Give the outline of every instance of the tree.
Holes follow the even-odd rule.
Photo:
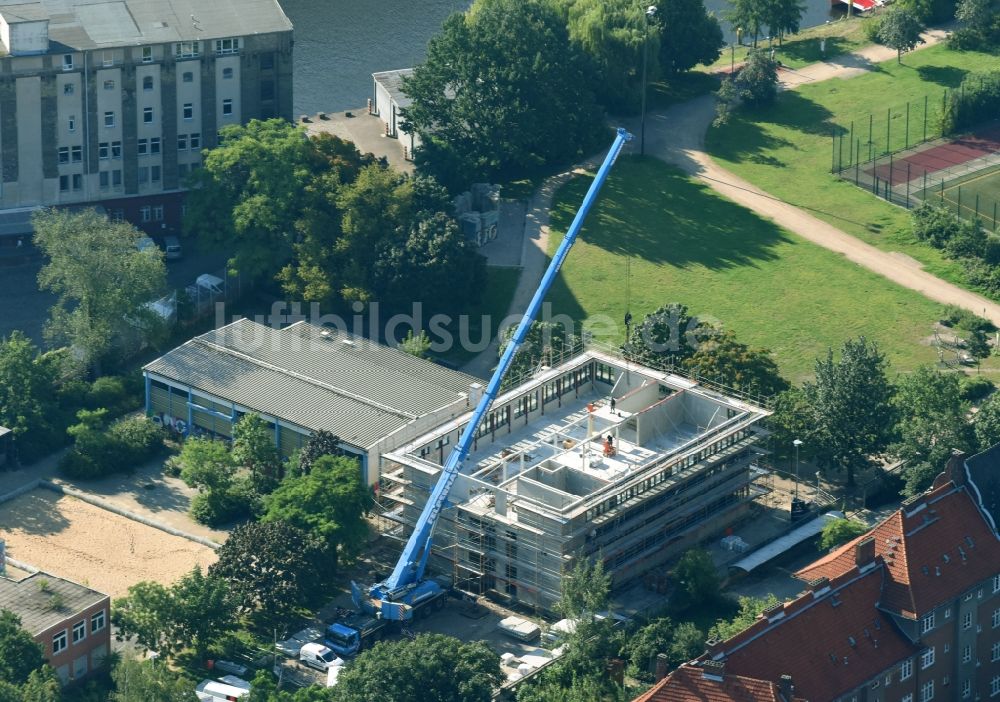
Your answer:
[[[223,491],[230,488],[235,474],[235,464],[228,447],[223,442],[201,437],[190,437],[184,443],[179,458],[181,465],[181,478],[189,486],[208,491]]]
[[[714,334],[716,330],[712,327],[702,324],[698,318],[690,315],[687,307],[679,303],[670,303],[645,316],[642,322],[630,332],[629,340],[622,346],[623,355],[630,360],[654,367],[663,367],[681,362],[695,353],[702,340]]]
[[[781,376],[777,365],[767,349],[751,349],[738,341],[732,331],[726,330],[701,342],[694,354],[684,360],[681,365],[687,370],[710,381],[724,385],[746,393],[768,397],[774,396],[788,389],[789,383]]]
[[[124,657],[113,669],[112,674],[116,689],[110,695],[111,702],[195,702],[197,698],[194,692],[195,682],[182,674],[175,672],[165,664],[150,660],[141,661]]]
[[[21,628],[21,620],[12,612],[3,608],[0,612],[0,680],[18,686],[26,682],[31,672],[42,667],[45,663],[42,647],[36,643],[28,632]]]
[[[726,16],[730,24],[741,29],[743,36],[752,37],[752,47],[756,48],[762,27],[766,25],[767,19],[769,0],[733,0],[731,7]]]
[[[227,583],[220,578],[204,574],[199,566],[196,567],[170,587],[170,594],[175,606],[174,635],[180,644],[192,646],[199,660],[203,659],[209,646],[218,640],[222,635],[235,627],[236,603]]]
[[[869,527],[861,523],[850,519],[836,519],[829,522],[823,527],[819,543],[819,548],[826,550],[831,550],[867,532]]]
[[[769,0],[764,3],[763,18],[772,37],[777,37],[780,44],[785,34],[793,34],[799,31],[801,18],[806,8],[806,4],[800,0]]]
[[[48,666],[43,666],[30,673],[26,682],[21,686],[20,695],[20,702],[60,702],[64,699],[60,683],[53,669]]]
[[[906,485],[904,491],[908,496],[918,494],[928,487],[933,479],[944,467],[953,449],[970,450],[974,444],[974,433],[966,418],[969,406],[961,397],[960,377],[953,373],[942,373],[924,365],[900,380],[897,387],[896,404],[899,420],[896,429],[898,439],[891,448],[892,453],[906,463],[905,473]]]
[[[155,651],[167,656],[173,656],[184,643],[177,641],[174,635],[174,623],[179,617],[175,602],[168,588],[155,581],[142,581],[128,588],[128,595],[117,600],[112,611],[112,621],[117,629],[116,636],[122,640],[134,638],[138,646],[147,651]]]
[[[37,211],[32,217],[35,243],[49,259],[38,275],[39,286],[58,295],[45,331],[50,341],[70,343],[87,362],[97,367],[113,348],[137,336],[147,342],[161,339],[164,328],[161,317],[145,305],[155,299],[166,288],[166,274],[162,252],[157,248],[140,251],[135,246],[142,233],[126,222],[112,222],[92,209],[76,213],[61,208]]]
[[[340,674],[336,688],[337,702],[368,702],[372,700],[392,700],[396,702],[489,702],[493,692],[504,680],[498,656],[483,642],[462,642],[457,639],[439,634],[421,634],[412,640],[382,641],[362,653]]]
[[[780,603],[775,595],[770,594],[764,599],[746,596],[739,596],[739,609],[736,615],[730,620],[720,619],[709,629],[708,638],[718,641],[725,641],[751,626],[762,612]]]
[[[984,451],[1000,442],[1000,393],[994,393],[983,402],[973,420],[974,433],[979,451]]]
[[[967,347],[970,355],[976,359],[977,365],[983,359],[988,358],[991,354],[992,350],[985,332],[980,329],[976,329],[971,334],[967,343]]]
[[[20,456],[30,460],[51,449],[56,443],[52,417],[55,408],[53,394],[55,379],[51,366],[43,361],[36,346],[18,330],[8,337],[0,338],[0,425],[13,430]]]
[[[593,675],[570,675],[568,682],[549,675],[551,668],[544,671],[540,680],[522,684],[517,689],[517,702],[593,702],[597,700],[604,702],[623,702],[628,699],[620,688],[609,690],[610,678]]]
[[[741,103],[756,107],[771,104],[776,99],[778,86],[777,63],[763,50],[755,50],[750,52],[744,65],[735,76],[729,76],[724,80],[719,92],[720,99],[732,105]]]
[[[209,569],[209,575],[222,578],[228,583],[241,611],[263,613],[265,617],[276,620],[289,615],[294,608],[304,605],[322,589],[324,577],[330,573],[336,555],[330,554],[320,539],[284,522],[275,521],[264,523],[251,523],[237,526],[217,553],[219,558]]]
[[[719,58],[724,42],[722,28],[717,18],[707,11],[704,0],[675,0],[670,2],[659,4],[656,23],[662,27],[662,33],[659,44],[659,61],[661,69],[669,76],[689,70],[698,64],[710,65]]]
[[[362,481],[360,466],[356,459],[346,457],[323,456],[313,463],[310,472],[297,477],[286,478],[278,488],[265,499],[265,512],[261,522],[284,522],[322,539],[326,544],[328,553],[336,556],[338,545],[345,557],[352,558],[359,553],[369,531],[364,517],[372,503],[372,492]]]
[[[793,387],[781,393],[775,398],[773,406],[774,414],[768,419],[768,427],[771,432],[770,446],[777,457],[788,459],[794,457],[793,442],[798,439],[803,442],[800,451],[800,459],[809,460],[819,440],[815,438],[815,428],[813,407],[806,392],[801,387]]]
[[[307,440],[299,455],[298,467],[301,473],[308,473],[315,462],[323,456],[338,456],[343,454],[338,437],[326,430],[321,429],[312,433]]]
[[[425,331],[421,330],[418,335],[414,336],[412,328],[410,329],[406,338],[397,344],[399,349],[418,358],[427,358],[431,347],[431,342]]]
[[[714,563],[707,552],[692,548],[684,553],[671,573],[671,580],[674,586],[672,605],[674,611],[684,611],[718,599],[721,592],[721,582]]]
[[[605,572],[603,561],[599,556],[593,561],[581,556],[576,561],[574,568],[561,579],[561,598],[556,604],[556,610],[566,618],[577,620],[593,619],[594,615],[607,607],[611,586],[611,574]]]
[[[693,622],[682,622],[674,631],[667,651],[670,661],[670,665],[675,667],[696,657],[704,651],[705,635]]]
[[[888,9],[879,21],[877,35],[880,42],[893,49],[897,50],[897,61],[901,64],[901,56],[904,51],[910,51],[923,41],[920,36],[925,29],[918,15],[913,11],[902,6],[895,6]]]
[[[815,367],[815,381],[804,384],[803,391],[811,408],[811,418],[814,430],[808,440],[814,444],[814,454],[821,465],[837,466],[845,471],[848,485],[853,485],[856,471],[868,467],[871,456],[883,452],[889,444],[895,423],[895,409],[892,403],[894,390],[886,376],[886,360],[876,343],[861,337],[843,344],[839,361],[834,360],[832,348],[825,359],[817,359]]]
[[[265,494],[274,489],[278,482],[281,463],[274,437],[274,429],[256,413],[248,413],[239,419],[233,427],[232,458],[236,464],[250,470],[250,483],[259,494]]]
[[[593,89],[593,74],[579,49],[570,42],[567,26],[552,3],[536,0],[477,0],[466,14],[454,14],[445,21],[442,32],[429,42],[427,58],[403,84],[412,105],[402,111],[404,119],[423,144],[415,154],[419,171],[434,174],[442,184],[454,190],[473,181],[491,180],[555,163],[566,163],[592,151],[604,132]]]
[[[296,224],[315,192],[310,186],[314,175],[322,163],[302,129],[278,118],[264,121],[252,120],[246,125],[228,125],[220,131],[220,145],[207,151],[201,168],[193,173],[184,222],[184,229],[210,245],[224,246],[233,253],[228,266],[251,280],[271,278],[291,256],[297,229]]]
[[[672,620],[668,617],[661,617],[653,620],[641,628],[628,638],[627,646],[630,664],[628,672],[631,677],[647,682],[653,681],[655,668],[655,659],[658,654],[667,652],[671,644],[675,628]]]
[[[991,0],[958,0],[955,13],[955,18],[964,23],[969,27],[977,31],[983,31],[989,24],[994,14]]]

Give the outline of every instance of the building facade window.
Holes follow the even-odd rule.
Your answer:
[[[183,119],[188,120],[193,120],[193,103],[183,103],[183,109],[182,113],[183,115]]]
[[[104,114],[104,126],[107,128],[114,128],[116,123],[114,111],[105,111]]]
[[[58,152],[58,163],[63,164],[69,163],[69,147],[59,147]]]
[[[121,141],[111,141],[111,159],[121,159],[122,155],[122,145]]]
[[[54,635],[52,639],[52,651],[53,655],[57,654],[64,650],[68,647],[68,641],[67,632],[65,629]]]
[[[73,95],[75,91],[75,85],[72,83],[64,83],[63,89],[64,95]]]
[[[151,182],[156,183],[161,182],[161,166],[157,165],[151,166]]]
[[[109,142],[100,142],[98,149],[98,155],[100,160],[105,160],[110,157]]]
[[[72,174],[72,188],[74,191],[78,191],[82,190],[83,184],[83,178],[82,174]]]
[[[233,79],[234,75],[234,70],[230,67],[224,67],[223,70],[223,79],[228,80]]]
[[[925,682],[921,687],[920,692],[920,702],[929,702],[934,699],[934,680]]]
[[[61,192],[68,192],[70,184],[69,177],[68,175],[59,175],[59,188]]]
[[[992,677],[990,691],[991,697],[993,696],[1000,695],[1000,675]]]
[[[179,151],[186,151],[188,147],[188,135],[184,134],[178,134],[178,145],[177,147]]]
[[[902,698],[901,702],[913,702],[913,695],[912,693],[908,693]]]
[[[109,51],[103,51],[102,54],[102,63],[103,67],[110,67],[114,65],[114,56],[113,52]]]
[[[153,122],[153,107],[143,107],[143,123],[149,124]]]
[[[963,615],[962,628],[967,630],[967,629],[971,628],[972,622],[972,612],[967,612]]]
[[[193,150],[200,148],[200,133],[192,133],[190,136],[190,148]]]
[[[912,660],[906,660],[901,664],[900,673],[900,680],[902,681],[908,679],[912,675],[913,669],[913,664]]]
[[[200,52],[200,42],[194,41],[192,42],[180,42],[175,44],[175,58],[193,58],[199,56]]]
[[[68,118],[68,131],[72,133],[76,131],[76,120],[75,115],[70,115]]]
[[[82,145],[76,145],[71,147],[71,162],[78,163],[82,162]]]
[[[217,54],[221,55],[234,54],[239,52],[240,40],[237,38],[228,38],[226,39],[220,39],[215,41],[215,50]]]
[[[107,90],[114,90],[115,88],[115,81],[113,80],[105,80],[103,84],[104,89]]]
[[[265,53],[260,56],[260,68],[263,70],[270,70],[274,68],[274,53]]]
[[[182,81],[185,83],[189,83],[193,82],[193,72],[187,71],[182,73]]]
[[[113,187],[118,188],[122,187],[122,172],[120,169],[112,170],[112,183]]]
[[[154,88],[154,81],[152,76],[143,76],[143,91],[152,91]]]
[[[87,630],[86,621],[84,620],[73,625],[72,634],[72,640],[74,644],[76,644],[85,639],[87,635]]]
[[[935,614],[936,613],[932,612],[921,619],[921,633],[925,634],[934,629],[935,623]]]
[[[142,222],[149,222],[151,218],[151,206],[144,206],[140,208],[140,216]]]
[[[963,663],[967,663],[971,661],[971,648],[970,644],[963,647],[962,659],[961,659]]]
[[[163,221],[164,217],[164,208],[161,204],[153,207],[152,215],[154,221]]]
[[[991,662],[995,662],[1000,660],[1000,642],[996,642],[992,645],[991,654]]]
[[[99,171],[99,185],[100,189],[105,190],[109,188],[109,171]]]
[[[148,139],[144,138],[137,139],[137,155],[148,155]]]
[[[992,618],[992,628],[996,628],[1000,627],[1000,608],[998,608],[993,611]]]
[[[141,185],[148,183],[149,173],[149,166],[140,166],[137,170],[138,179],[138,183]]]
[[[962,682],[961,689],[961,695],[962,699],[967,699],[971,698],[971,680],[966,680]]]
[[[222,105],[222,114],[227,116],[233,114],[233,100],[229,98],[223,100]]]
[[[64,54],[63,56],[62,67],[64,71],[68,71],[73,70],[74,66],[74,59],[73,54]]]
[[[935,647],[930,647],[921,654],[921,669],[925,669],[933,665],[935,661]]]
[[[159,154],[161,151],[161,137],[151,137],[150,140],[150,154]]]
[[[151,63],[153,60],[153,54],[152,47],[148,46],[143,46],[141,54],[141,61],[144,63]]]

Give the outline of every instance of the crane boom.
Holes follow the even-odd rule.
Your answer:
[[[431,549],[433,531],[441,511],[446,506],[449,493],[472,444],[476,432],[498,394],[501,383],[538,313],[546,295],[570,249],[573,245],[594,202],[624,144],[633,136],[619,127],[614,141],[587,193],[580,208],[548,267],[510,342],[502,355],[485,391],[460,438],[447,458],[438,481],[434,487],[391,575],[381,583],[372,586],[369,593],[372,599],[383,603],[397,600],[422,579]]]

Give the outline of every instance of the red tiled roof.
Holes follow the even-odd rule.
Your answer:
[[[768,681],[778,681],[782,675],[791,675],[797,693],[811,702],[824,702],[857,687],[915,653],[917,649],[878,607],[886,566],[879,561],[864,572],[854,568],[831,582],[829,590],[816,597],[811,591],[786,604],[778,612],[769,612],[770,619],[762,617],[752,626],[724,643],[712,656],[718,660],[721,652],[727,674],[748,675]]]
[[[776,684],[767,681],[743,676],[726,674],[721,681],[705,677],[701,668],[694,665],[684,664],[633,702],[783,702]]]
[[[799,571],[797,577],[807,580],[823,577],[834,578],[855,566],[854,550],[857,543],[870,535],[875,537],[875,551],[886,563],[888,576],[881,600],[881,607],[909,618],[917,618],[945,601],[955,597],[996,573],[1000,557],[1000,544],[966,489],[949,481],[931,490],[914,503],[904,506],[870,531]]]

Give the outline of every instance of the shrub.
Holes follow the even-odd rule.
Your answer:
[[[74,450],[60,462],[60,468],[68,476],[80,479],[94,479],[117,472],[134,469],[137,464],[151,458],[162,448],[164,435],[161,429],[144,417],[134,417],[118,421],[105,430],[107,410],[102,408],[94,411],[82,410],[78,413],[79,423],[66,430],[75,439]]]
[[[995,118],[1000,111],[1000,70],[970,74],[964,78],[959,89],[949,92],[947,105],[943,119],[943,132],[949,134],[969,128],[981,122]]]
[[[86,400],[86,406],[91,409],[103,408],[116,408],[121,405],[126,395],[125,385],[121,377],[114,376],[105,376],[97,379],[91,384]]]
[[[983,399],[995,390],[995,385],[992,381],[985,377],[980,375],[964,377],[961,382],[961,398],[969,402],[976,402]]]
[[[96,465],[93,460],[75,450],[72,450],[61,458],[58,465],[61,472],[67,476],[74,479],[93,479],[101,477],[105,474],[102,468]]]
[[[122,419],[114,423],[107,432],[111,440],[117,443],[123,456],[121,462],[132,468],[156,456],[162,449],[165,435],[162,429],[147,418],[142,416]]]
[[[251,510],[246,499],[246,495],[235,489],[229,490],[212,490],[201,492],[193,498],[189,511],[190,516],[196,521],[209,527],[216,528],[251,516]]]

